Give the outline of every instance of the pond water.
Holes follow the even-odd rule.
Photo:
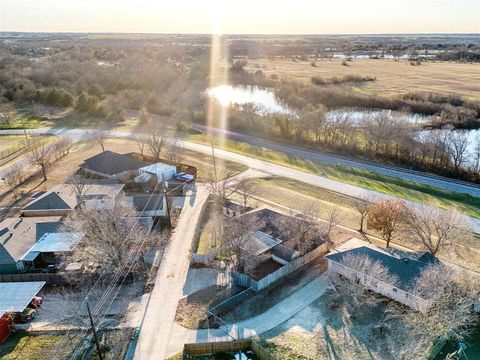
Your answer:
[[[277,98],[273,89],[255,86],[241,86],[221,85],[207,89],[207,95],[218,100],[223,105],[234,104],[244,104],[251,103],[255,105],[259,108],[260,113],[295,114],[295,111],[284,104]],[[358,123],[366,116],[377,116],[382,113],[387,113],[392,116],[406,116],[411,123],[420,123],[429,120],[429,117],[421,114],[407,114],[392,110],[369,109],[355,108],[343,108],[330,111],[326,113],[327,118],[335,116],[348,116],[354,123]],[[453,130],[455,131],[464,132],[468,135],[470,146],[468,151],[472,153],[477,135],[480,135],[480,129],[474,129],[472,130]],[[446,132],[452,130],[442,130]]]
[[[221,85],[207,89],[207,95],[219,101],[224,106],[231,104],[244,104],[251,103],[257,106],[261,111],[269,113],[291,113],[292,111],[278,99],[272,89],[253,86],[239,86]]]

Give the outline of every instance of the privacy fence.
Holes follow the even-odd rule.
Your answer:
[[[252,351],[259,360],[275,360],[275,358],[264,349],[259,343],[252,339],[248,339],[246,340],[241,340],[218,342],[204,343],[184,344],[183,360],[192,360],[199,357],[210,356],[221,353],[226,353],[245,352]]]
[[[252,289],[257,292],[269,286],[302,266],[307,264],[318,257],[328,253],[328,245],[324,243],[313,250],[300,257],[293,260],[286,265],[257,281],[245,274],[243,274],[235,270],[232,272],[234,283],[241,286]]]

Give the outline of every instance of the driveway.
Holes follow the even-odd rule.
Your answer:
[[[166,249],[156,278],[155,283],[140,329],[140,334],[134,359],[139,360],[164,359],[167,351],[178,302],[183,295],[183,288],[189,267],[190,255],[196,227],[199,221],[202,210],[208,196],[208,191],[202,186],[198,186],[195,196],[190,198],[190,201],[186,203],[183,209],[177,226]]]

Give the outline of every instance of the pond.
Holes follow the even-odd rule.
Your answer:
[[[258,107],[260,113],[295,114],[296,112],[283,103],[275,94],[274,89],[262,87],[246,85],[233,86],[229,85],[222,85],[210,88],[206,92],[208,96],[216,99],[224,106],[231,104],[244,104],[251,103]],[[415,124],[428,121],[430,117],[420,114],[401,113],[401,112],[390,110],[356,108],[342,108],[338,109],[327,111],[326,118],[337,116],[347,116],[353,123],[358,123],[367,116],[377,116],[381,114],[387,114],[393,117],[401,116],[406,117],[408,121]],[[454,131],[465,132],[469,140],[469,153],[473,154],[475,139],[480,133],[480,129],[475,129],[471,130],[456,130]],[[442,130],[446,132],[452,130]]]
[[[294,111],[290,109],[279,100],[272,89],[255,86],[239,86],[221,85],[207,89],[207,95],[219,101],[224,106],[231,104],[244,104],[251,103],[257,106],[262,112],[273,113],[290,113]]]

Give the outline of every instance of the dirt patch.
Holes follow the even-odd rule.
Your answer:
[[[282,267],[282,265],[275,261],[270,258],[262,262],[253,268],[248,271],[248,275],[257,281],[274,272]]]
[[[231,290],[218,286],[212,286],[205,289],[203,289],[187,296],[179,301],[175,317],[175,321],[181,325],[189,329],[204,329],[208,328],[207,313],[210,308],[219,303],[224,299],[229,296]]]

